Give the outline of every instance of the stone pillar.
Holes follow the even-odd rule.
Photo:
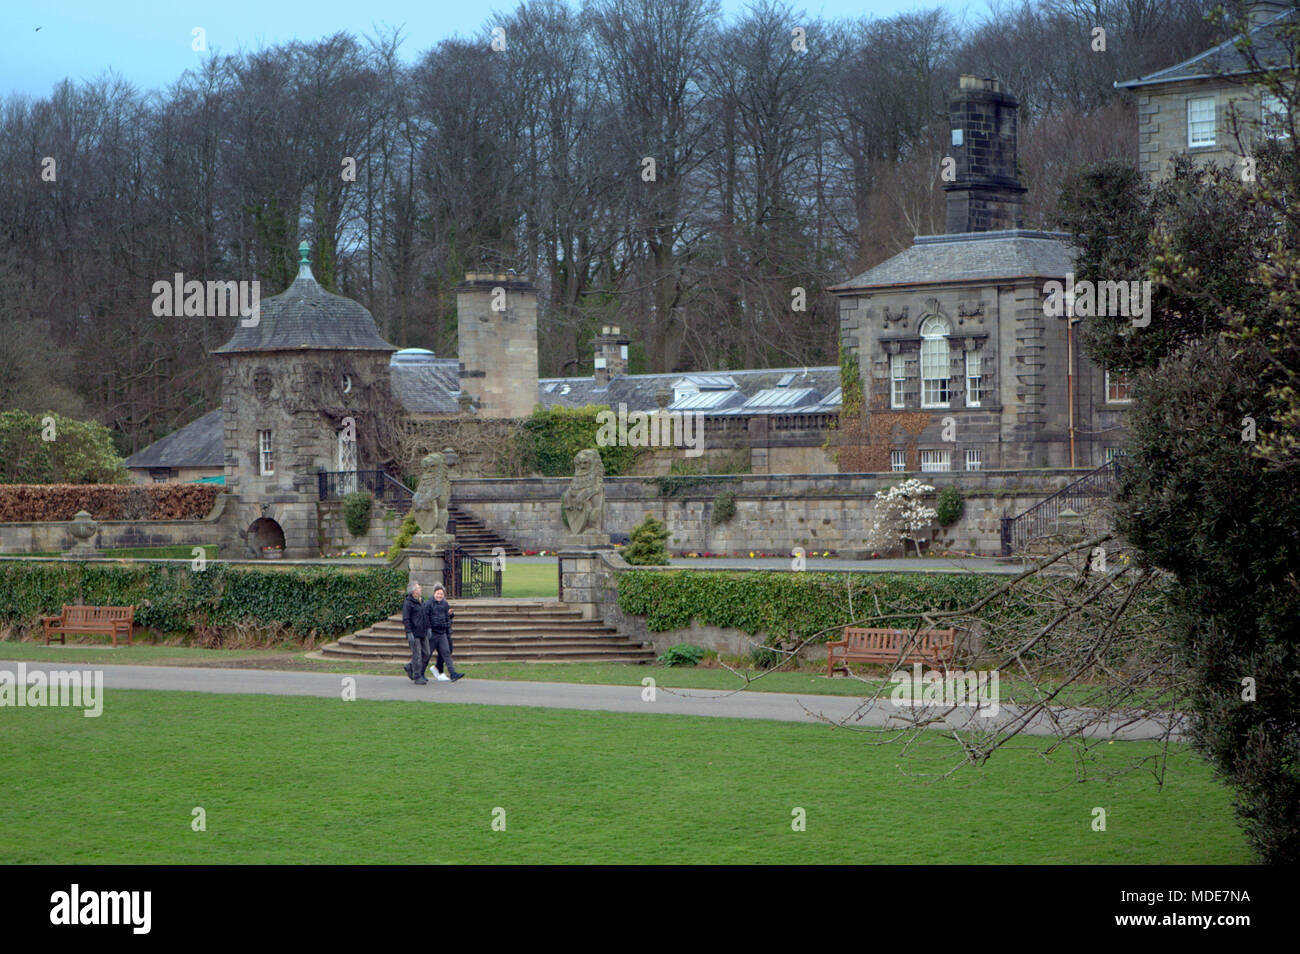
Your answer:
[[[458,353],[462,368],[460,376],[462,411],[466,397],[481,418],[525,418],[531,414],[538,398],[537,291],[525,276],[496,273],[468,273],[465,281],[456,287],[458,320]]]
[[[597,549],[577,548],[565,548],[558,553],[558,558],[561,562],[562,601],[565,605],[581,610],[584,619],[595,619],[600,617],[599,595],[600,575],[600,554]]]
[[[434,585],[444,583],[444,571],[446,564],[446,556],[454,546],[454,537],[446,536],[441,544],[414,542],[402,552],[408,569],[408,582],[419,582],[425,594],[431,595]]]

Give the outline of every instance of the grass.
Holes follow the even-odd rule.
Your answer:
[[[400,702],[117,690],[108,692],[101,718],[87,719],[76,709],[6,708],[0,747],[0,863],[720,863],[1250,863],[1251,856],[1233,821],[1228,795],[1202,762],[1176,749],[1162,790],[1142,771],[1078,785],[1071,759],[1006,747],[988,764],[939,781],[903,775],[898,745],[868,745],[858,734],[817,725],[673,716]],[[1116,768],[1157,750],[1151,743],[1116,743],[1099,747],[1103,768]],[[1095,806],[1107,809],[1107,831],[1091,830]],[[206,831],[190,829],[196,806],[206,812]],[[806,831],[791,830],[794,809],[806,811]],[[495,809],[504,809],[506,830],[491,829]]]
[[[502,596],[510,598],[558,598],[558,578],[557,563],[553,561],[545,563],[524,563],[507,559],[503,572],[502,589]]]

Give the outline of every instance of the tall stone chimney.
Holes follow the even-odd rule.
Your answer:
[[[1026,188],[1017,179],[1017,99],[1001,90],[998,81],[963,74],[958,90],[950,100],[951,155],[955,160],[955,180],[944,185],[947,196],[946,233],[955,234],[1019,228],[1022,224],[1021,205]]]
[[[604,326],[600,334],[594,338],[594,385],[599,388],[605,388],[611,379],[627,374],[629,339],[622,335],[618,326]]]
[[[458,346],[460,365],[461,406],[484,418],[523,418],[531,414],[538,400],[537,290],[524,276],[514,273],[467,273],[465,282],[457,286]]]

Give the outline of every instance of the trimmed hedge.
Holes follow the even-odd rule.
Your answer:
[[[225,488],[212,484],[166,483],[162,484],[0,484],[0,522],[71,521],[79,510],[86,510],[97,520],[146,519],[158,520],[199,519],[210,514],[217,496]]]
[[[1007,576],[990,574],[770,572],[643,571],[629,570],[618,574],[618,604],[623,613],[644,617],[649,630],[659,632],[688,627],[694,619],[704,625],[733,628],[752,636],[764,634],[769,645],[796,642],[827,630],[817,642],[839,638],[838,628],[880,613],[886,615],[865,625],[907,629],[920,623],[919,610],[961,610],[1006,584]],[[1029,620],[1045,624],[1055,608],[1042,603],[1055,582],[1031,577],[981,609],[977,618],[985,626],[986,650],[996,653],[1010,649],[1002,626],[1008,622]],[[1138,625],[1123,625],[1111,643],[1116,661],[1148,642]],[[1156,587],[1138,599],[1139,608],[1160,618],[1171,612],[1167,591]],[[970,619],[939,622],[940,628],[970,626]],[[852,613],[849,607],[849,585],[852,589]]]
[[[1005,582],[1003,577],[968,574],[872,574],[764,572],[732,573],[682,570],[665,572],[625,571],[619,575],[618,604],[623,613],[645,617],[649,630],[658,632],[688,627],[693,618],[706,625],[735,628],[753,636],[763,632],[772,638],[786,636],[801,640],[825,629],[842,626],[851,619],[846,581],[853,586],[854,617],[874,615],[876,597],[883,609],[921,608],[958,609],[970,604]],[[871,625],[902,627],[916,625],[916,614],[901,613]]]
[[[338,636],[386,618],[400,609],[407,577],[406,571],[379,567],[350,571],[329,567],[289,567],[270,571],[210,562],[201,572],[185,564],[0,561],[0,622],[11,623],[21,631],[40,631],[39,616],[59,614],[62,604],[135,605],[135,624],[163,633],[227,626],[235,622],[283,625],[293,637],[301,639]]]

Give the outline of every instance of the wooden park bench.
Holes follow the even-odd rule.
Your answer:
[[[954,654],[956,630],[921,630],[913,641],[913,630],[895,629],[844,627],[844,639],[827,643],[828,655],[828,676],[833,678],[836,671],[841,669],[848,673],[848,663],[855,662],[887,665],[920,663],[935,666],[951,663]],[[902,647],[910,644],[909,651],[900,657]]]
[[[44,627],[45,642],[46,646],[55,638],[66,646],[66,633],[88,634],[106,634],[111,636],[113,647],[117,646],[119,635],[125,637],[128,646],[132,645],[134,606],[123,607],[78,605],[64,604],[60,616],[41,616]]]

